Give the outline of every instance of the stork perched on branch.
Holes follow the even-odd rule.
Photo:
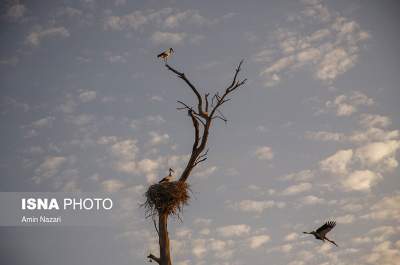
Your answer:
[[[168,60],[174,52],[175,51],[171,48],[167,49],[169,50],[164,51],[161,53],[157,55],[157,58],[163,59],[166,64]]]
[[[171,174],[175,172],[174,171],[172,168],[169,168],[169,175],[168,175],[159,181],[159,184],[166,182],[171,182],[173,179],[173,175]]]
[[[302,233],[306,234],[310,234],[314,235],[315,238],[319,240],[324,241],[326,240],[338,247],[338,246],[334,241],[327,238],[326,235],[329,232],[336,226],[336,222],[334,221],[329,221],[327,222],[316,230],[317,231],[305,232]]]

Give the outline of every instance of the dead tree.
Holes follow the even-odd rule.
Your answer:
[[[186,111],[191,120],[194,130],[194,139],[190,157],[178,181],[165,184],[155,184],[150,186],[146,194],[146,203],[144,204],[149,216],[153,217],[154,226],[157,232],[159,239],[159,244],[160,256],[158,257],[152,254],[148,254],[149,262],[154,261],[161,265],[171,265],[170,246],[167,223],[169,215],[174,214],[178,214],[189,199],[187,180],[194,168],[207,159],[208,149],[206,149],[210,131],[213,121],[218,119],[227,122],[227,120],[221,111],[221,107],[227,102],[230,101],[232,93],[245,84],[246,79],[239,80],[238,76],[241,70],[243,59],[235,70],[233,78],[229,84],[221,93],[217,92],[211,96],[206,92],[203,97],[199,91],[187,77],[184,73],[178,71],[166,63],[165,65],[167,69],[177,75],[178,78],[182,79],[195,95],[197,103],[194,107],[181,101],[176,101],[181,105],[176,109]],[[158,224],[156,221],[158,216]]]

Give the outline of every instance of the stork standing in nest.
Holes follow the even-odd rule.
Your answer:
[[[171,48],[169,48],[169,49],[157,55],[157,58],[163,59],[166,64],[168,60],[171,57],[174,52],[175,51]]]
[[[334,221],[329,221],[327,222],[316,230],[317,231],[305,232],[302,233],[306,234],[313,234],[316,239],[324,241],[326,240],[338,247],[338,245],[333,241],[327,238],[326,235],[329,232],[336,226],[336,222]]]
[[[160,180],[159,183],[160,184],[167,182],[169,182],[173,181],[173,175],[172,175],[174,172],[175,171],[171,168],[169,168],[169,175]]]

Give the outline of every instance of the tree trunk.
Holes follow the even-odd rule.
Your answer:
[[[162,213],[159,213],[159,237],[160,257],[160,265],[172,265],[170,255],[170,244],[168,232],[167,227],[168,218],[168,214],[164,212],[160,212]]]

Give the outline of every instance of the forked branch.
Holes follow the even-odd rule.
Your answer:
[[[235,70],[233,78],[229,85],[224,89],[222,94],[216,92],[211,98],[211,105],[209,99],[210,93],[204,93],[204,100],[198,90],[186,76],[183,72],[178,71],[166,63],[167,69],[173,72],[187,84],[195,94],[197,101],[197,110],[182,101],[177,102],[183,106],[178,108],[180,110],[187,110],[188,114],[191,118],[195,133],[194,136],[194,140],[191,154],[187,164],[179,179],[179,181],[185,182],[193,169],[195,167],[200,163],[205,161],[207,158],[208,149],[204,154],[203,152],[206,147],[212,122],[215,119],[220,119],[226,123],[227,119],[222,113],[220,109],[223,104],[231,100],[228,96],[237,89],[245,84],[247,79],[239,80],[238,77],[243,63],[243,59]]]

